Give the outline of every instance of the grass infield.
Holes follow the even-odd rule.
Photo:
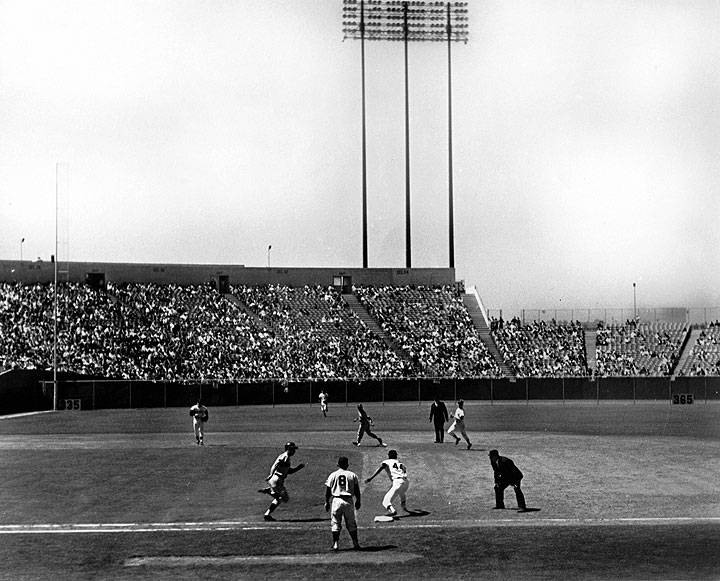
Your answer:
[[[204,447],[195,445],[187,409],[111,410],[30,415],[0,419],[0,547],[1,579],[301,579],[350,578],[511,579],[720,579],[720,405],[673,406],[661,403],[539,404],[535,405],[466,403],[468,432],[474,448],[434,443],[428,404],[366,404],[387,449],[366,438],[358,449],[350,444],[355,439],[354,406],[332,406],[326,419],[316,406],[212,408]],[[375,523],[388,482],[382,475],[363,487],[363,505],[358,514],[362,551],[354,552],[344,530],[339,553],[331,553],[329,523],[323,508],[324,481],[342,454],[362,479],[370,475],[391,448],[397,449],[410,474],[409,506],[415,513],[389,523]],[[274,524],[261,520],[270,497],[258,493],[271,464],[288,439],[300,445],[293,462],[308,465],[286,479],[291,501],[277,508]],[[523,487],[531,513],[516,513],[513,490],[506,491],[506,510],[493,510],[492,471],[486,454],[492,447],[512,458],[524,473]]]

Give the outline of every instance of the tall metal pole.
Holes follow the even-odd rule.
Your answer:
[[[361,65],[362,87],[362,238],[363,268],[368,268],[367,211],[367,170],[366,147],[366,97],[365,74],[365,34],[364,11],[364,1],[361,0],[360,7],[360,24],[361,46]]]
[[[451,13],[450,4],[447,5],[448,71],[448,188],[448,210],[449,216],[448,220],[449,234],[449,267],[454,269],[454,211],[453,188],[453,152],[452,129],[452,79],[451,56],[452,36]]]
[[[411,222],[410,199],[410,158],[409,145],[410,141],[409,132],[409,92],[408,69],[408,34],[409,30],[408,23],[408,2],[403,2],[404,16],[404,56],[405,78],[405,135],[406,157],[405,169],[406,171],[406,198],[405,202],[406,218],[406,267],[411,269]]]
[[[58,274],[58,258],[57,254],[58,246],[58,207],[59,175],[59,163],[56,163],[56,181],[55,204],[55,235],[54,273],[54,305],[53,328],[53,410],[57,412],[58,406],[57,362],[57,340],[58,318],[58,294],[57,290]]]
[[[637,314],[636,293],[636,284],[637,283],[633,282],[633,301],[634,305],[633,312],[634,320],[637,320]]]

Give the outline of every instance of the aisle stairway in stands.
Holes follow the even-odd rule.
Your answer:
[[[477,295],[470,293],[464,293],[462,297],[465,306],[481,339],[499,367],[504,376],[509,377],[515,377],[514,373],[506,363],[496,345],[489,328],[478,303]]]
[[[594,374],[596,368],[597,358],[597,351],[596,347],[597,335],[597,330],[593,329],[585,329],[584,335],[586,358],[588,370],[589,372]]]
[[[368,329],[381,338],[387,347],[394,352],[403,360],[413,364],[407,353],[396,344],[384,331],[373,317],[369,313],[365,307],[353,293],[344,293],[341,295],[353,313],[365,324]]]
[[[680,357],[673,371],[673,376],[684,375],[689,373],[690,369],[690,365],[688,364],[693,352],[693,348],[697,342],[697,340],[704,329],[699,328],[695,328],[691,330],[689,337],[685,343],[680,355]]]
[[[267,331],[271,330],[266,323],[243,302],[236,296],[230,293],[226,293],[221,295],[232,304],[236,306],[240,311],[244,313],[249,317],[256,323],[259,328]]]

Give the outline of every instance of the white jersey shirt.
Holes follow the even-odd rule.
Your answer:
[[[270,471],[270,476],[276,476],[281,479],[284,480],[287,475],[289,470],[291,466],[291,462],[290,457],[287,451],[285,451],[277,457]]]
[[[330,490],[332,496],[348,499],[354,496],[359,489],[359,483],[357,475],[351,471],[340,468],[329,475],[325,484]]]
[[[453,417],[456,423],[459,424],[465,423],[464,422],[465,413],[464,410],[458,407],[455,411]]]
[[[325,404],[328,397],[328,396],[325,392],[321,392],[319,395],[319,400],[321,404]]]
[[[383,465],[386,472],[391,480],[407,480],[407,471],[404,465],[396,459],[387,459],[382,461],[382,465]]]

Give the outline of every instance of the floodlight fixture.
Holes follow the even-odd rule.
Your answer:
[[[408,66],[408,43],[413,42],[446,42],[448,51],[448,116],[449,196],[449,266],[454,269],[454,236],[452,162],[452,99],[451,46],[453,42],[467,43],[469,26],[468,3],[457,1],[437,1],[431,2],[396,0],[343,0],[343,31],[345,39],[359,39],[361,43],[362,93],[362,146],[363,200],[363,267],[367,269],[367,200],[366,145],[365,82],[365,40],[403,41],[404,45],[405,95],[406,205],[406,267],[411,268],[410,187],[409,85]]]

